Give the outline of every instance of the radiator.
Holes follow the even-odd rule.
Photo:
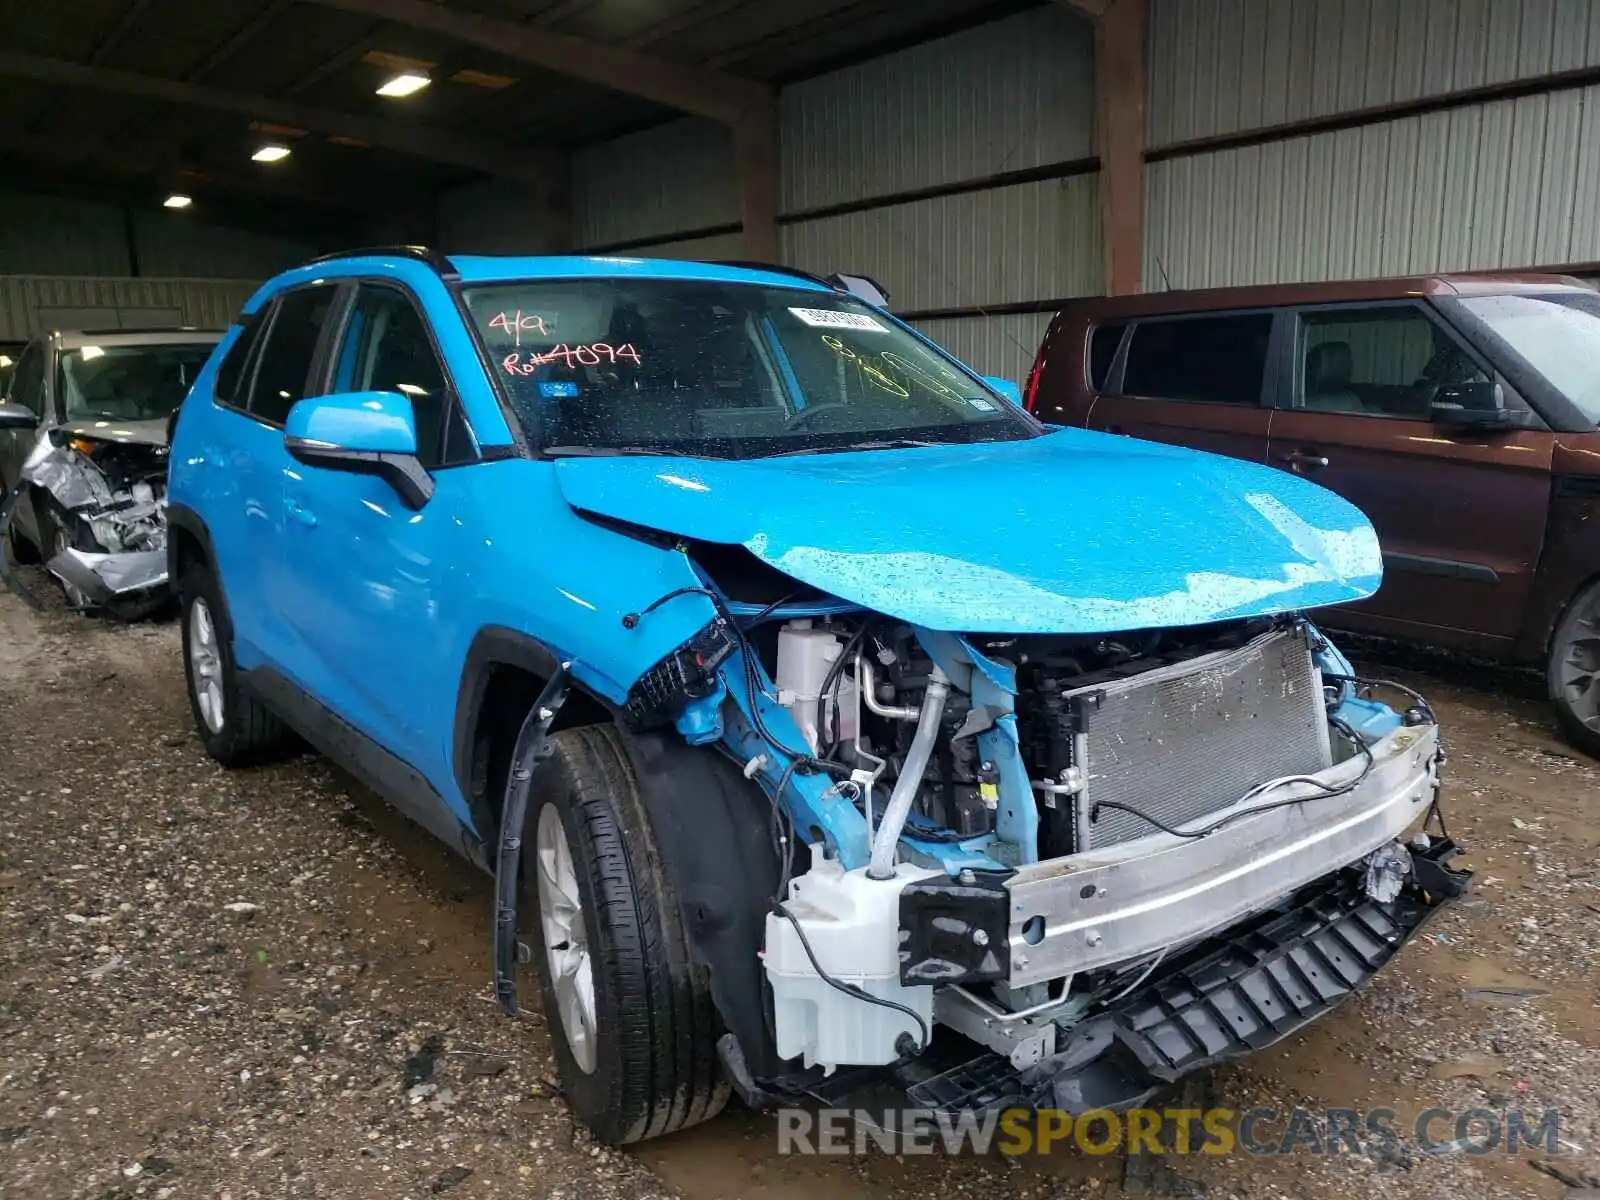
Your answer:
[[[1255,785],[1283,776],[1316,773],[1332,765],[1321,680],[1302,628],[1288,628],[1259,636],[1240,648],[1209,654],[1066,695],[1084,695],[1085,730],[1077,736],[1074,759],[1084,767],[1084,785],[1074,799],[1078,849],[1085,850],[1121,843],[1157,832],[1155,826],[1124,810],[1101,808],[1096,821],[1089,818],[1097,802],[1113,801],[1133,806],[1177,828],[1233,804]]]

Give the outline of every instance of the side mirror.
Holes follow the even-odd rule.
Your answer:
[[[0,402],[0,431],[29,430],[36,428],[38,421],[38,416],[25,406],[16,403]]]
[[[291,408],[284,430],[284,445],[290,455],[307,466],[377,476],[389,484],[409,508],[419,510],[431,498],[435,482],[417,457],[417,439],[412,402],[400,393],[375,391],[323,396],[301,400]]]
[[[983,381],[1008,401],[1020,408],[1023,402],[1021,388],[1016,382],[1003,377],[993,376],[985,376]]]
[[[1514,423],[1514,414],[1504,407],[1504,391],[1498,382],[1480,380],[1442,385],[1431,402],[1430,415],[1433,423],[1458,429],[1492,430],[1510,428]]]

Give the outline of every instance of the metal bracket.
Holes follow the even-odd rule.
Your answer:
[[[1089,730],[1091,713],[1099,711],[1107,693],[1102,689],[1090,691],[1076,693],[1068,698],[1068,723],[1070,731],[1076,735],[1086,734]]]
[[[517,907],[523,832],[533,776],[538,766],[551,756],[549,729],[569,694],[571,661],[563,661],[541,692],[521,727],[513,754],[500,823],[495,881],[496,906],[493,936],[494,987],[497,1001],[507,1015],[518,1016],[516,968],[530,957],[517,937]]]

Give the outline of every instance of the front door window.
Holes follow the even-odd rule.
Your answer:
[[[1344,309],[1301,313],[1298,368],[1291,407],[1305,410],[1425,421],[1431,418],[1431,406],[1443,386],[1489,382],[1488,376],[1447,333],[1420,309],[1408,304],[1364,309]]]

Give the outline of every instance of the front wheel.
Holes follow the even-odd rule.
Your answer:
[[[1592,755],[1600,758],[1600,580],[1582,589],[1567,608],[1553,636],[1547,668],[1549,692],[1564,733],[1573,744]]]
[[[715,1045],[720,1031],[705,971],[691,957],[687,930],[669,885],[633,770],[614,726],[589,726],[552,735],[552,756],[537,772],[523,842],[523,904],[535,915],[539,949],[535,954],[546,1021],[565,1092],[576,1114],[600,1140],[618,1145],[650,1138],[703,1122],[722,1110],[730,1090],[720,1075]]]
[[[36,506],[43,559],[47,562],[76,548],[73,533],[78,519],[69,512],[52,504]],[[91,598],[82,589],[58,576],[53,576],[71,608],[81,611],[91,608]]]

